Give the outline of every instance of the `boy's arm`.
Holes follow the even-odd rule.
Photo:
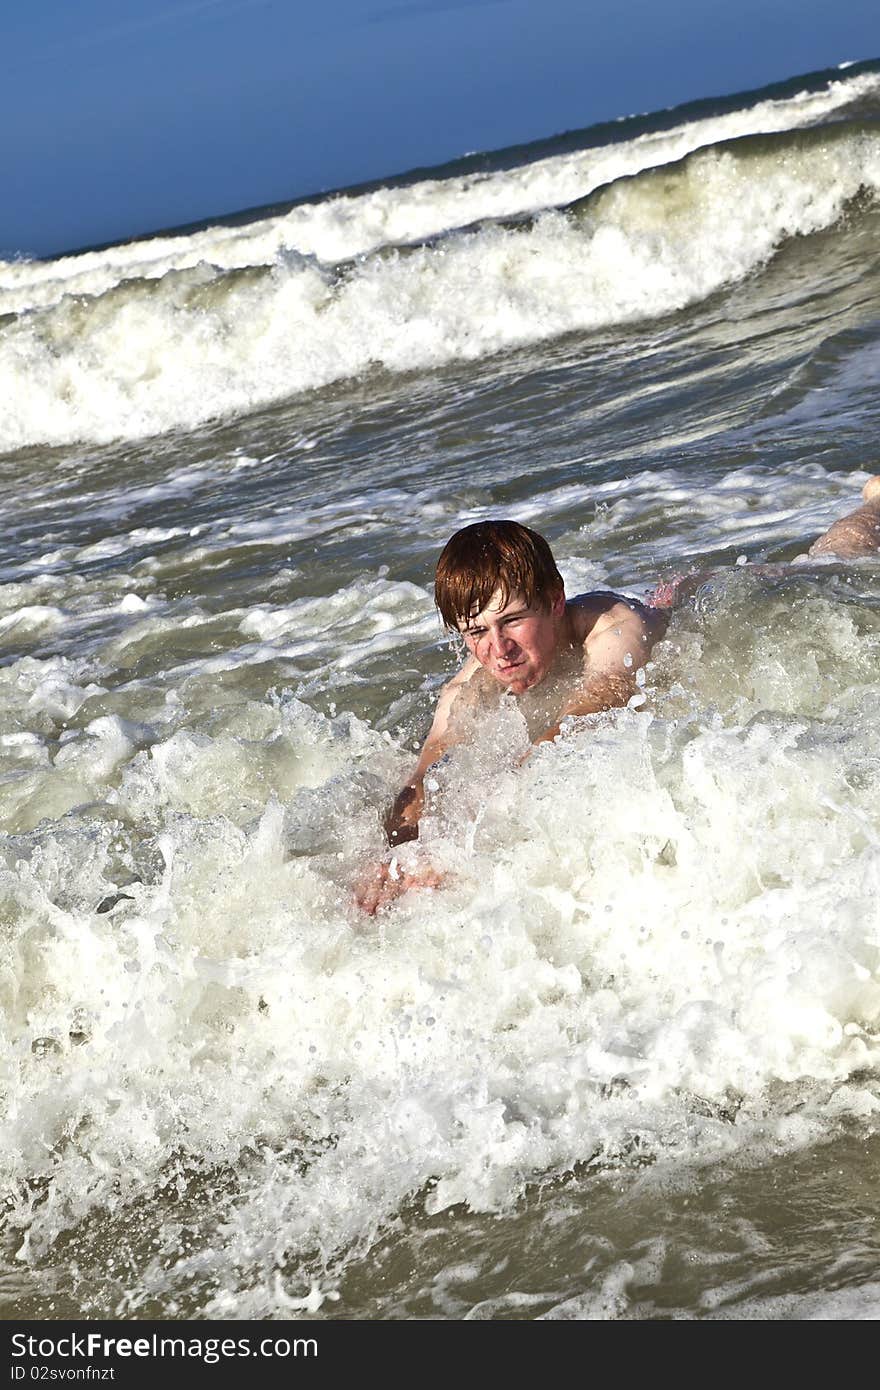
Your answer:
[[[418,837],[419,821],[424,805],[424,778],[428,770],[456,741],[450,728],[450,717],[456,698],[479,664],[471,657],[457,674],[441,691],[432,725],[411,778],[396,797],[384,821],[385,832],[392,853],[371,867],[363,877],[355,893],[356,901],[369,916],[412,886],[433,887],[441,881],[435,871],[429,867],[417,874],[402,872],[392,854],[396,847]]]
[[[585,662],[583,679],[562,712],[559,723],[547,730],[535,740],[535,744],[554,739],[560,732],[561,719],[573,715],[587,715],[625,706],[638,689],[637,672],[645,665],[653,645],[665,634],[669,615],[649,609],[620,602],[601,616],[584,643]]]
[[[472,656],[441,691],[431,728],[423,746],[412,776],[396,797],[385,819],[384,826],[389,844],[392,848],[418,837],[418,824],[424,805],[424,778],[429,768],[439,761],[456,740],[450,730],[450,718],[455,701],[463,685],[479,665]]]

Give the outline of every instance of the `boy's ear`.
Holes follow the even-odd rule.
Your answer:
[[[566,600],[565,597],[564,586],[560,585],[557,593],[552,602],[551,611],[554,617],[558,618],[564,613]]]

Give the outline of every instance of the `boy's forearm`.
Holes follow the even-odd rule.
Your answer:
[[[629,673],[624,674],[606,673],[585,684],[576,699],[572,700],[563,712],[563,718],[596,714],[626,705],[638,687],[634,677]],[[533,740],[533,746],[555,739],[561,733],[561,722],[549,728]]]
[[[563,717],[589,715],[601,713],[625,706],[638,688],[634,673],[629,671],[625,672],[608,672],[596,673],[586,680],[581,688],[565,709]]]
[[[389,845],[393,848],[401,844],[418,838],[419,828],[418,822],[424,805],[423,781],[419,780],[404,787],[395,799],[385,819],[384,826]]]

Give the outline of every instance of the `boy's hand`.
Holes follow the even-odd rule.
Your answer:
[[[417,888],[436,888],[442,883],[442,876],[429,865],[414,871],[404,870],[395,857],[372,866],[362,878],[355,890],[355,902],[367,915],[373,915],[405,892]]]

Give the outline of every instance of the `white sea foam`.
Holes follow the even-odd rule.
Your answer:
[[[470,360],[518,345],[667,313],[700,300],[762,266],[784,240],[830,226],[860,189],[875,194],[880,184],[880,138],[870,132],[842,127],[828,132],[708,148],[671,167],[616,181],[574,210],[548,212],[528,226],[487,226],[403,253],[374,254],[339,274],[300,257],[244,278],[180,271],[153,282],[118,287],[96,300],[73,300],[24,315],[7,328],[0,347],[0,391],[6,404],[0,447],[138,436],[245,410],[381,366],[395,373]]]
[[[98,295],[129,278],[161,278],[173,270],[214,267],[232,269],[275,264],[290,252],[332,264],[364,254],[378,247],[416,241],[486,219],[516,216],[566,204],[609,182],[679,159],[699,147],[751,134],[801,128],[832,116],[843,107],[880,91],[880,73],[867,73],[830,83],[823,89],[765,101],[726,114],[692,120],[681,125],[604,146],[546,158],[508,170],[419,182],[403,188],[381,188],[366,194],[341,195],[318,203],[300,205],[286,214],[238,227],[216,227],[183,236],[158,237],[46,262],[0,262],[0,312],[17,312],[54,303],[63,295]]]
[[[326,719],[298,699],[236,704],[193,726],[183,683],[163,728],[120,716],[91,719],[53,754],[21,764],[18,795],[72,814],[11,847],[1,885],[9,908],[3,981],[14,1136],[4,1155],[6,1184],[52,1172],[52,1205],[13,1206],[31,1260],[44,1255],[57,1230],[112,1202],[187,1176],[187,1152],[200,1164],[239,1167],[235,1200],[214,1213],[224,1237],[190,1260],[175,1221],[158,1230],[156,1259],[119,1306],[130,1314],[145,1299],[204,1284],[207,1316],[283,1313],[287,1300],[311,1296],[299,1265],[316,1243],[341,1251],[423,1189],[429,1209],[506,1207],[532,1174],[564,1170],[590,1154],[620,1160],[637,1137],[643,1151],[696,1159],[798,1150],[871,1113],[877,1097],[850,1078],[880,1063],[880,940],[875,909],[880,859],[874,730],[876,638],[869,613],[814,599],[808,612],[789,602],[785,627],[754,576],[739,573],[704,597],[658,656],[653,713],[622,712],[578,724],[516,768],[518,712],[506,709],[441,769],[420,844],[400,851],[403,862],[427,855],[446,876],[442,889],[411,893],[374,922],[360,918],[350,899],[353,878],[382,845],[377,813],[412,757],[350,714]],[[246,622],[282,642],[291,609],[272,627],[257,608]],[[797,1107],[768,1107],[768,1087],[798,1086]],[[129,898],[103,916],[93,909],[121,881]],[[47,674],[32,669],[30,682],[45,702]],[[75,809],[100,797],[100,821]],[[734,620],[744,604],[753,617],[747,632]]]
[[[30,636],[36,632],[49,632],[60,626],[64,620],[64,615],[59,608],[43,605],[30,605],[7,614],[0,618],[0,642],[7,641],[11,638],[17,639],[26,632]]]
[[[877,1320],[880,1315],[880,1284],[871,1281],[843,1288],[811,1293],[731,1298],[731,1307],[718,1309],[710,1308],[701,1315],[707,1318],[745,1320],[832,1320],[836,1321]],[[746,1290],[724,1290],[728,1295],[750,1293]]]

